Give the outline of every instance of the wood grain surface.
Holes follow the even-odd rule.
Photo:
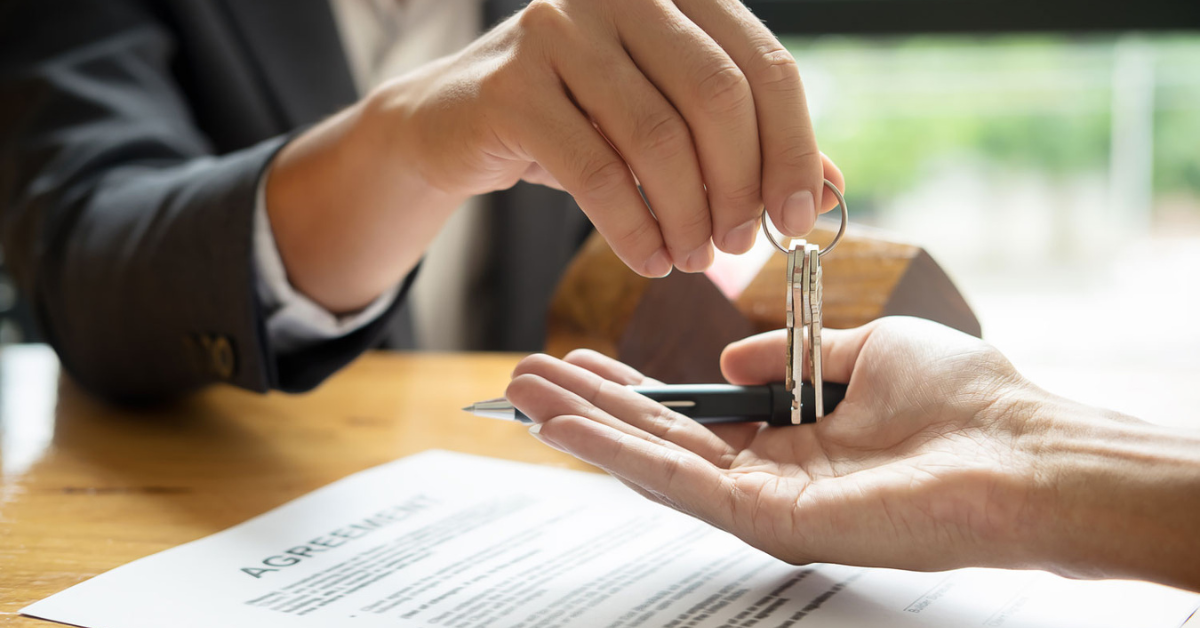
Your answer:
[[[16,611],[30,603],[133,560],[225,529],[352,473],[417,452],[433,448],[582,469],[589,467],[535,441],[521,425],[473,417],[460,410],[465,404],[502,395],[517,355],[366,355],[315,392],[303,396],[258,395],[226,387],[215,388],[168,407],[133,411],[103,405],[59,375],[57,363],[47,349],[21,349],[0,351],[0,551],[0,626],[49,626],[46,622],[19,617]]]

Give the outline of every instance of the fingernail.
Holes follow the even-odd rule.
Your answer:
[[[528,430],[529,434],[531,435],[540,442],[556,450],[563,451],[561,447],[541,434],[542,424],[534,423]]]
[[[688,255],[681,270],[685,272],[700,272],[706,270],[712,263],[714,256],[714,252],[710,241],[706,243]]]
[[[755,218],[731,230],[725,237],[724,242],[723,250],[729,253],[738,254],[744,253],[752,247],[756,239],[759,225],[759,219]]]
[[[811,231],[816,219],[816,211],[814,198],[811,192],[806,189],[795,193],[786,200],[783,209],[783,220],[790,235],[804,235]]]
[[[651,256],[645,265],[645,272],[647,276],[659,278],[664,277],[670,273],[672,268],[672,261],[670,255],[665,247],[662,247]]]

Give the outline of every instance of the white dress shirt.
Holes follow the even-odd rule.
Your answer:
[[[437,58],[455,52],[474,40],[482,25],[480,0],[329,0],[357,88],[362,95],[383,82]],[[396,297],[399,286],[394,286],[361,311],[337,317],[295,289],[288,280],[266,212],[265,183],[270,169],[259,182],[255,213],[254,244],[258,297],[266,315],[267,338],[274,350],[285,355],[351,333],[379,317]],[[427,252],[422,272],[412,289],[417,338],[422,348],[461,349],[464,337],[467,290],[483,230],[482,206],[473,199],[453,216]]]

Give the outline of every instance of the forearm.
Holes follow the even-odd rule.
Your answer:
[[[464,200],[467,195],[449,193],[428,183],[421,174],[415,144],[405,127],[407,121],[394,107],[385,109],[378,106],[379,92],[304,133],[281,151],[274,162],[267,183],[267,209],[274,235],[291,284],[332,313],[358,311],[404,278],[413,269],[454,208]],[[401,91],[406,87],[400,83],[389,88]]]
[[[1054,570],[1066,575],[1085,578],[1108,577],[1143,579],[1200,591],[1200,433],[1157,426],[1111,412],[1059,400],[1040,409],[1042,414],[1053,414],[1040,438],[1037,454],[1039,487],[1034,502],[1043,530],[1037,542],[1044,555],[1052,557]]]

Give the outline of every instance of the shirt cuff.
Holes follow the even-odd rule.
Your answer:
[[[345,336],[371,323],[382,315],[397,296],[400,286],[394,286],[366,307],[355,313],[337,316],[295,289],[290,283],[273,234],[266,208],[265,190],[269,166],[258,181],[254,222],[254,259],[257,272],[256,291],[266,317],[265,325],[267,330],[268,342],[275,353],[285,355],[305,350],[321,343]]]

